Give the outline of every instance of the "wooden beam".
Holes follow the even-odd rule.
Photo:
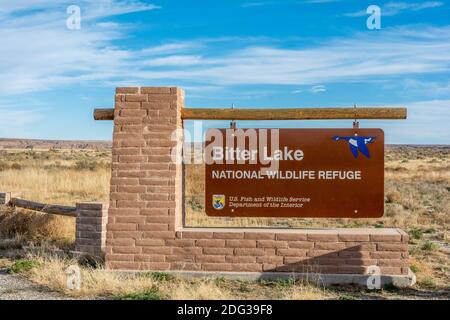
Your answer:
[[[41,212],[52,214],[62,215],[67,216],[76,217],[76,207],[57,205],[51,205],[22,199],[16,198],[11,198],[9,204],[9,205],[13,206]]]
[[[379,108],[362,107],[357,109],[351,108],[311,108],[267,109],[226,109],[204,108],[185,108],[181,110],[181,115],[183,120],[328,120],[351,119],[355,119],[355,114],[357,119],[407,119],[407,108],[401,108],[385,107]],[[114,120],[114,109],[94,109],[94,120]]]
[[[94,109],[94,119],[97,120],[114,120],[114,109]]]
[[[356,108],[356,112],[354,108],[301,108],[279,109],[213,109],[187,108],[182,110],[182,119],[213,120],[306,120],[337,119],[355,119],[355,114],[357,119],[406,119],[406,108]]]

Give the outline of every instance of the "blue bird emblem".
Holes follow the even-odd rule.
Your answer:
[[[348,142],[351,151],[354,157],[357,158],[360,151],[365,157],[370,158],[370,154],[368,149],[367,144],[372,143],[373,143],[376,137],[370,136],[334,136],[333,139],[334,141],[344,140]]]

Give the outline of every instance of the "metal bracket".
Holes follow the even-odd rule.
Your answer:
[[[231,120],[230,125],[230,129],[236,129],[236,122],[233,120]],[[234,110],[234,103],[232,103],[232,105],[231,109]]]
[[[359,122],[357,116],[357,107],[355,103],[354,105],[354,117],[355,119],[353,123],[353,127],[354,129],[358,129],[359,127]]]

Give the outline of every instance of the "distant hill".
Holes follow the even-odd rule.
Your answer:
[[[31,139],[16,139],[0,138],[0,149],[67,149],[104,150],[111,149],[112,145],[112,141],[100,141],[66,140],[53,140]]]

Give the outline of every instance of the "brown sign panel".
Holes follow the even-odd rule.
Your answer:
[[[308,217],[369,218],[382,217],[384,210],[384,132],[380,129],[211,129],[206,132],[205,153],[205,202],[207,215],[212,216],[247,217]]]

